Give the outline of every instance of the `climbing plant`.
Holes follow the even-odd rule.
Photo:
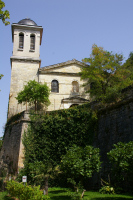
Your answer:
[[[23,141],[25,149],[25,167],[26,173],[29,173],[29,177],[31,177],[29,167],[29,163],[33,163],[37,161],[41,161],[46,165],[56,166],[60,163],[62,155],[65,155],[67,150],[74,144],[78,146],[84,147],[87,145],[92,145],[94,136],[96,129],[97,119],[93,111],[91,110],[89,104],[86,105],[72,108],[65,110],[56,111],[42,115],[35,114],[31,115],[31,124],[27,132],[24,136]]]

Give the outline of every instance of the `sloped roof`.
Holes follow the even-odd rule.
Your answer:
[[[75,59],[73,59],[65,62],[64,62],[52,65],[40,68],[39,71],[44,71],[50,69],[56,68],[68,65],[73,64],[77,64],[81,66],[87,65],[86,64]]]

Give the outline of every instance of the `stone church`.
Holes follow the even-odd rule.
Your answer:
[[[41,64],[40,53],[40,47],[42,40],[43,29],[42,26],[38,26],[33,20],[27,18],[21,20],[17,23],[12,23],[12,32],[13,50],[13,54],[11,57],[11,80],[9,102],[8,117],[12,116],[19,112],[25,111],[27,106],[22,104],[18,104],[16,97],[18,93],[22,90],[24,85],[30,80],[35,80],[42,83],[46,82],[50,90],[50,96],[49,98],[51,103],[47,110],[49,111],[61,109],[68,108],[74,105],[79,105],[89,101],[89,95],[85,93],[85,88],[81,85],[85,82],[80,80],[79,72],[81,71],[81,67],[85,64],[74,59],[72,60],[40,68]]]

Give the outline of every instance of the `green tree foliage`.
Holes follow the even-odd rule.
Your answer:
[[[1,75],[0,73],[0,80],[3,76],[2,73]]]
[[[92,47],[92,52],[89,58],[82,59],[84,63],[88,64],[83,67],[81,73],[80,72],[81,78],[82,79],[88,80],[87,81],[86,85],[90,86],[90,87],[87,92],[89,92],[92,99],[93,100],[100,100],[105,103],[106,102],[116,101],[119,100],[121,92],[122,89],[132,84],[133,82],[133,81],[129,75],[129,68],[127,71],[127,68],[123,67],[122,63],[123,57],[121,54],[114,54],[111,52],[105,50],[101,47],[96,46],[95,43]]]
[[[127,189],[127,187],[133,186],[133,141],[128,142],[130,143],[125,143],[119,142],[118,144],[114,144],[114,149],[113,149],[107,154],[112,165],[113,177],[114,180],[117,187],[124,187],[122,188]]]
[[[47,85],[45,84],[47,83],[42,84],[35,81],[36,80],[32,80],[30,81],[25,85],[23,90],[19,92],[17,97],[16,98],[18,101],[18,103],[25,103],[23,104],[29,103],[30,105],[34,104],[35,106],[35,111],[37,111],[37,104],[41,104],[40,103],[46,106],[48,106],[50,102],[49,101],[49,89]]]
[[[133,52],[130,52],[129,57],[123,65],[123,68],[126,69],[127,75],[128,78],[129,76],[132,81],[133,79]]]
[[[66,150],[74,144],[84,147],[87,145],[91,145],[93,141],[96,129],[97,123],[97,119],[92,111],[88,105],[84,105],[82,106],[76,107],[65,110],[56,111],[42,115],[31,115],[31,124],[29,127],[28,131],[24,136],[23,141],[25,149],[25,158],[24,162],[25,168],[24,167],[25,172],[28,176],[28,180],[30,180],[32,184],[36,181],[33,177],[29,165],[30,163],[41,162],[46,166],[50,166],[53,168],[60,164],[61,159],[62,155],[66,155]]]
[[[63,156],[61,161],[62,171],[67,174],[67,177],[71,179],[71,183],[73,181],[77,183],[77,179],[82,185],[83,178],[90,178],[94,172],[99,172],[101,165],[100,159],[99,150],[98,148],[94,148],[91,146],[80,147],[75,145],[69,148],[69,150],[65,153],[67,154]]]
[[[49,178],[53,179],[54,178],[60,173],[61,173],[59,166],[54,167],[49,164],[45,165],[47,164],[45,164],[41,161],[36,161],[33,163],[29,163],[29,169],[32,175],[32,177],[35,181],[36,185],[40,185],[40,183],[44,183],[44,186],[45,190],[47,196],[48,194],[48,184]]]
[[[4,75],[0,74],[0,81],[1,79],[3,76]],[[0,91],[1,91],[1,90],[0,89]]]
[[[10,15],[8,10],[3,11],[2,9],[5,7],[5,3],[1,0],[0,1],[0,18],[5,25],[7,25],[11,23],[8,21],[6,21],[6,19],[10,19]]]
[[[0,137],[0,152],[3,144],[3,137]]]

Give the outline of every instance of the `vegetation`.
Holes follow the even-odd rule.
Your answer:
[[[3,11],[2,9],[5,7],[5,3],[1,0],[0,1],[0,18],[5,25],[7,25],[11,23],[8,21],[6,21],[6,19],[10,19],[10,15],[8,10]]]
[[[1,79],[3,76],[4,75],[0,74],[0,81]],[[1,91],[1,90],[0,89],[0,91]]]
[[[11,181],[7,182],[7,190],[11,197],[15,197],[20,199],[18,200],[46,200],[50,198],[46,195],[43,195],[42,191],[40,191],[40,186],[36,187],[32,187],[27,185],[22,184],[24,183],[19,183],[14,181]]]
[[[131,199],[129,200],[133,199],[133,196],[132,195],[128,195],[124,194],[125,195],[120,194],[122,195],[116,194],[111,195],[109,194],[101,194],[98,192],[90,191],[86,191],[84,196],[83,199],[84,200],[103,200],[101,199],[107,200],[111,199],[112,200],[124,200]],[[70,197],[72,193],[70,189],[66,188],[50,188],[49,190],[49,194],[50,200],[72,200],[72,198]],[[8,194],[7,196],[7,192],[4,192],[0,193],[0,199],[3,200],[13,200]]]
[[[22,172],[23,174],[27,174],[29,183],[36,184],[38,182],[37,178],[33,178],[39,173],[35,171],[38,170],[35,166],[39,167],[39,163],[43,166],[45,167],[41,167],[40,174],[43,173],[45,177],[48,173],[51,168],[52,170],[49,175],[55,177],[54,169],[60,164],[61,159],[63,155],[65,155],[67,150],[74,144],[81,147],[84,147],[88,145],[92,145],[97,124],[97,119],[95,115],[90,108],[88,104],[83,106],[81,106],[65,110],[56,111],[42,115],[31,115],[31,124],[29,127],[28,132],[24,135],[23,142],[25,149],[25,153],[24,168]],[[68,177],[61,173],[56,181],[56,185],[59,184],[61,185],[66,184]],[[45,179],[39,180],[42,188],[45,184]],[[31,170],[31,165],[33,167]]]
[[[133,168],[132,170],[133,164],[133,141],[129,141],[131,142],[124,144],[126,143],[119,142],[118,144],[114,144],[114,149],[111,150],[108,154],[109,159],[112,165],[112,177],[115,187],[119,189],[120,191],[120,188],[124,189],[125,191],[127,190],[132,192],[133,180]]]
[[[101,47],[96,46],[95,43],[92,47],[92,52],[89,58],[87,58],[83,59],[83,62],[89,65],[85,65],[82,69],[81,74],[80,72],[81,78],[87,80],[87,83],[84,85],[89,87],[88,92],[89,92],[92,99],[93,100],[99,100],[104,103],[108,102],[117,101],[121,98],[121,90],[126,87],[132,84],[133,82],[133,77],[132,68],[125,65],[122,65],[123,56],[120,54],[114,54],[111,52],[105,50]]]
[[[34,104],[35,106],[35,111],[37,111],[37,104],[42,104],[46,106],[48,106],[50,104],[49,99],[49,89],[47,85],[45,84],[47,83],[42,84],[37,82],[34,80],[30,80],[24,87],[24,89],[17,94],[19,95],[15,98],[18,100],[18,103],[22,103],[26,104],[29,103],[29,105]]]
[[[3,144],[3,137],[0,137],[0,152]]]
[[[99,149],[91,146],[80,147],[75,145],[69,148],[69,150],[65,153],[67,154],[62,157],[61,164],[63,173],[66,173],[68,177],[68,181],[73,184],[75,189],[78,191],[78,184],[79,186],[79,187],[83,187],[83,182],[82,182],[86,177],[86,180],[91,177],[94,172],[99,172],[99,171],[101,167],[100,157],[99,153]]]

